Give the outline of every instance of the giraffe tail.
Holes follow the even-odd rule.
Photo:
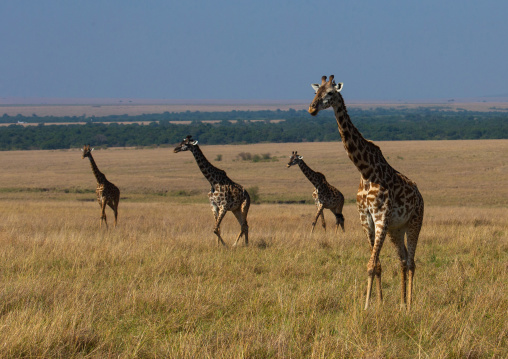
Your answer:
[[[345,232],[344,223],[345,223],[345,219],[341,212],[340,213],[335,215],[336,217],[336,223],[341,226],[342,231]]]
[[[242,212],[245,213],[245,217],[246,216],[249,210],[251,201],[249,193],[244,189],[243,192],[245,199],[242,205]]]
[[[250,196],[246,190],[244,188],[243,193],[245,198],[242,204],[241,210],[243,219],[243,222],[241,226],[242,228],[239,236],[237,240],[238,241],[243,232],[244,235],[245,243],[247,247],[249,239],[248,237],[249,227],[247,223],[247,217],[250,206],[251,201]]]

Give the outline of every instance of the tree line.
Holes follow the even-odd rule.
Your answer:
[[[322,112],[316,117],[311,117],[307,111],[286,110],[269,111],[189,112],[177,113],[147,114],[136,116],[121,115],[96,118],[92,117],[17,116],[2,115],[0,121],[9,125],[0,127],[0,150],[66,149],[80,147],[87,142],[95,146],[119,147],[132,146],[159,146],[175,144],[190,133],[203,144],[232,144],[270,142],[303,142],[338,141],[340,137],[332,110]],[[370,110],[350,109],[349,114],[353,122],[365,137],[374,141],[415,140],[503,139],[508,139],[508,114],[501,112],[446,111],[426,108],[414,109],[385,109],[379,108]],[[15,124],[19,122],[38,123],[38,125],[25,127]],[[84,122],[87,124],[49,125],[44,123],[61,123]],[[177,121],[191,121],[190,125],[170,123]],[[116,122],[133,122],[132,124],[121,124]],[[219,121],[216,123],[206,123],[202,121]],[[145,125],[134,122],[146,121]]]

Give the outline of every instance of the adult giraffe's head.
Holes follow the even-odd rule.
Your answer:
[[[287,168],[292,167],[290,166],[297,165],[303,158],[304,157],[299,155],[298,156],[297,151],[293,151],[289,161],[287,164]]]
[[[191,135],[189,135],[185,138],[184,138],[182,142],[174,149],[174,153],[177,153],[181,151],[185,151],[190,150],[190,148],[197,145],[198,143],[198,141],[193,140]]]
[[[81,149],[82,153],[82,159],[84,159],[86,157],[90,157],[93,150],[94,149],[89,146],[91,145],[83,145],[85,146]]]
[[[316,116],[320,110],[326,109],[333,105],[338,98],[337,93],[341,91],[343,87],[343,83],[336,84],[334,80],[334,75],[330,75],[328,82],[325,75],[322,78],[321,84],[311,84],[312,88],[317,92],[313,100],[309,106],[308,112],[313,116]]]

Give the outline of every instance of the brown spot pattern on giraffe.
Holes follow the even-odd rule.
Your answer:
[[[120,196],[120,191],[114,184],[107,180],[105,175],[99,170],[95,162],[91,153],[93,150],[89,145],[85,145],[82,150],[82,159],[89,158],[93,173],[97,181],[96,193],[98,202],[101,208],[101,214],[100,227],[104,221],[107,227],[107,219],[105,211],[107,205],[114,211],[115,220],[114,224],[117,225],[118,212],[118,208]]]
[[[339,225],[344,232],[344,224],[345,220],[342,213],[344,202],[344,196],[338,189],[328,183],[325,176],[322,173],[313,171],[303,160],[301,156],[298,155],[297,151],[293,151],[289,161],[287,167],[297,164],[310,182],[314,185],[315,189],[312,195],[317,208],[317,212],[314,221],[312,222],[311,233],[312,233],[319,217],[321,217],[323,227],[326,231],[326,223],[324,218],[323,211],[325,208],[330,210],[335,216],[336,222],[335,231],[337,232]]]
[[[208,194],[209,200],[215,220],[214,232],[217,237],[217,243],[225,244],[220,234],[220,224],[226,213],[232,211],[241,226],[241,230],[234,244],[236,246],[242,236],[244,236],[245,244],[248,245],[248,231],[247,216],[250,205],[250,197],[247,191],[241,186],[230,179],[224,170],[219,169],[211,164],[206,158],[197,144],[197,141],[194,141],[191,136],[187,136],[174,150],[175,153],[190,150],[194,157],[198,166],[205,177],[209,182],[211,186],[211,190]]]
[[[424,206],[423,199],[415,183],[391,167],[383,156],[379,147],[364,138],[351,121],[347,113],[347,109],[341,94],[342,84],[336,85],[332,75],[327,82],[324,75],[322,81],[309,108],[309,112],[314,116],[320,111],[329,107],[333,108],[343,144],[348,156],[361,174],[360,184],[357,196],[357,203],[362,225],[372,247],[371,256],[367,266],[368,278],[368,285],[365,309],[368,308],[373,280],[375,276],[378,290],[378,299],[382,301],[381,276],[381,264],[379,260],[379,255],[386,235],[389,235],[397,250],[401,264],[401,302],[410,308],[412,297],[412,285],[415,268],[414,258],[420,230],[423,222]],[[407,247],[403,238],[407,235]],[[313,85],[314,90],[318,85]]]

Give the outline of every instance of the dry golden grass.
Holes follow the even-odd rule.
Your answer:
[[[424,197],[426,205],[457,205],[477,207],[508,207],[508,188],[499,182],[508,175],[508,164],[505,157],[508,152],[508,140],[485,140],[481,141],[420,141],[376,142],[392,166],[416,182]],[[312,186],[298,168],[285,168],[292,150],[297,150],[312,169],[324,173],[330,183],[342,191],[347,201],[354,203],[359,182],[359,174],[348,158],[341,143],[326,143],[298,143],[210,146],[202,146],[204,153],[213,164],[225,170],[232,179],[246,187],[258,186],[261,199],[267,201],[311,200]],[[95,150],[93,154],[100,170],[119,187],[124,198],[130,199],[153,200],[153,194],[158,202],[163,194],[176,200],[179,191],[183,191],[193,199],[205,202],[209,186],[190,153],[173,154],[172,148],[140,149],[113,148],[106,150]],[[40,151],[18,151],[0,152],[0,198],[21,198],[27,193],[17,191],[28,188],[37,191],[44,189],[54,190],[39,193],[39,198],[57,198],[63,193],[65,199],[72,198],[64,192],[70,192],[79,198],[94,198],[88,194],[75,193],[95,189],[95,181],[88,160],[82,160],[80,149],[70,150]],[[275,160],[267,162],[240,161],[237,155],[242,152],[256,154],[269,153]],[[214,161],[220,153],[223,161]],[[38,193],[28,193],[30,199]]]
[[[293,144],[201,147],[210,160],[223,153],[223,161],[213,163],[226,170],[232,178],[247,187],[258,186],[262,200],[295,200],[311,198],[312,187],[297,168],[284,168],[291,150],[298,150],[310,166],[326,174],[329,181],[340,189],[349,201],[344,210],[347,231],[336,236],[317,227],[313,236],[308,236],[315,208],[312,204],[252,204],[249,216],[251,246],[232,249],[217,248],[212,230],[212,214],[204,199],[208,187],[190,153],[173,154],[171,149],[112,149],[93,152],[100,169],[122,190],[118,228],[98,230],[100,209],[94,201],[94,179],[88,161],[82,160],[79,151],[0,152],[0,320],[0,357],[88,357],[265,358],[398,357],[403,358],[426,357],[504,358],[508,356],[508,218],[506,189],[498,184],[507,169],[504,157],[508,141],[463,141],[457,142],[416,142],[378,143],[393,166],[417,182],[426,201],[425,221],[418,245],[414,309],[409,314],[399,308],[399,266],[392,243],[386,243],[382,252],[384,305],[363,311],[369,251],[353,201],[359,177],[339,143]],[[254,163],[235,160],[238,152],[269,153],[279,161]],[[230,213],[221,227],[225,239],[230,245],[240,228]],[[334,217],[325,211],[330,228]]]

